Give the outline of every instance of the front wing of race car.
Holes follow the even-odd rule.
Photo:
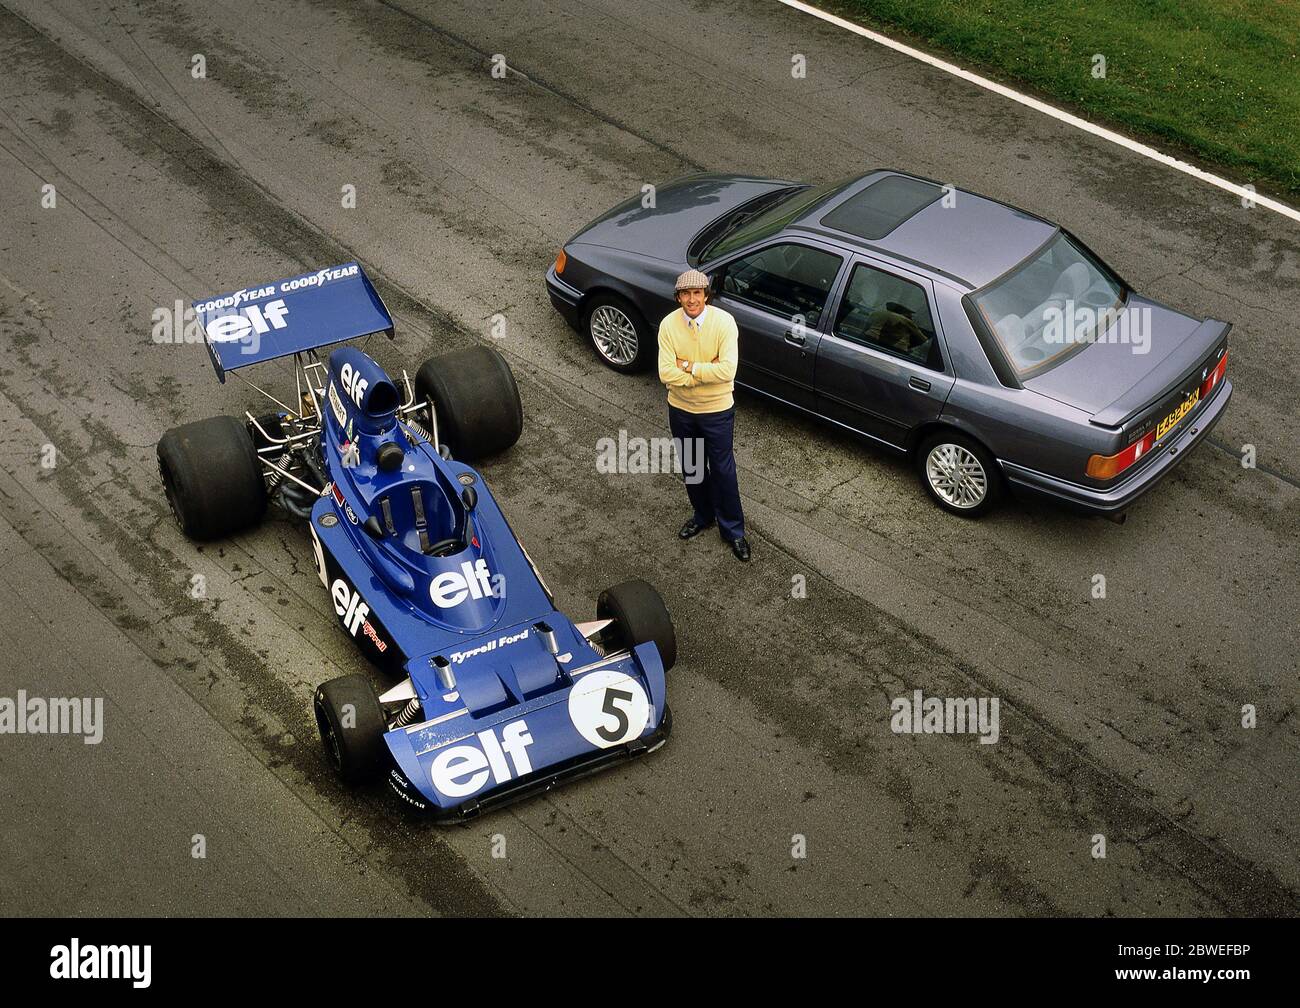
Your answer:
[[[421,724],[391,730],[384,735],[394,764],[388,772],[388,783],[403,801],[443,822],[465,821],[493,808],[527,797],[661,747],[671,731],[671,714],[667,706],[664,673],[656,646],[642,643],[632,653],[622,653],[569,673],[573,685],[477,718],[467,708]]]

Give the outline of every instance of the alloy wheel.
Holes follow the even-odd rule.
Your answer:
[[[636,358],[639,347],[639,341],[636,330],[630,318],[614,305],[600,305],[592,312],[589,325],[591,337],[598,352],[610,363],[621,366],[631,365]]]
[[[988,494],[988,476],[981,462],[975,455],[962,445],[951,443],[940,443],[932,448],[927,457],[926,466],[926,475],[932,489],[944,502],[955,508],[966,509],[977,507]]]

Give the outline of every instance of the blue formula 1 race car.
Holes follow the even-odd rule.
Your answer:
[[[464,462],[511,448],[522,432],[522,406],[511,370],[499,352],[481,345],[432,358],[398,386],[361,348],[344,345],[320,357],[321,348],[361,336],[393,335],[393,320],[359,264],[351,263],[193,303],[218,378],[263,360],[294,358],[297,393],[288,403],[261,392],[279,408],[260,416],[209,418],[167,431],[156,450],[167,499],[183,534],[202,541],[230,535],[257,523],[271,502],[308,522],[318,573],[343,629],[390,681],[382,694],[360,673],[332,679],[315,690],[314,712],[327,757],[340,778],[352,783],[383,775],[401,799],[443,821],[457,821],[660,747],[671,729],[664,674],[676,660],[674,627],[659,594],[643,580],[624,581],[600,594],[594,621],[576,623],[556,609],[552,596],[479,473]]]

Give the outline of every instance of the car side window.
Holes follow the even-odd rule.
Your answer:
[[[801,316],[806,327],[814,328],[818,325],[830,291],[843,262],[842,257],[798,243],[787,243],[770,246],[734,261],[726,267],[722,279],[722,291],[735,299],[791,320]]]
[[[926,294],[918,284],[863,264],[857,264],[854,268],[837,313],[833,332],[838,337],[903,357],[936,370],[942,367],[931,314]]]

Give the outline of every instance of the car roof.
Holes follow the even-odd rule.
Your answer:
[[[1023,261],[1058,231],[1057,226],[1033,214],[965,190],[945,187],[936,181],[892,170],[878,170],[859,178],[791,223],[788,230],[807,232],[838,244],[870,251],[970,289],[982,287]]]

